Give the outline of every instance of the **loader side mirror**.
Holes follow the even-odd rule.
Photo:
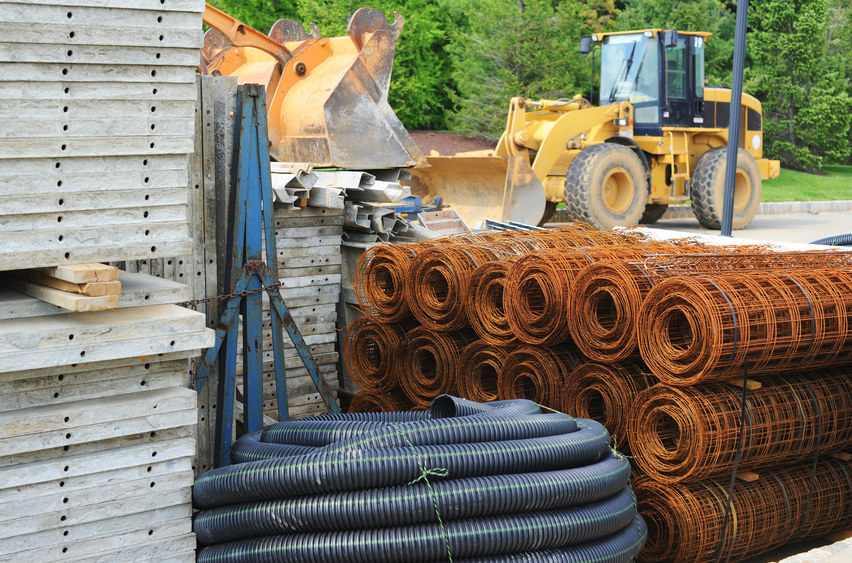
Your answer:
[[[678,31],[674,30],[664,30],[662,33],[662,39],[664,48],[669,51],[677,47],[679,36]]]
[[[587,55],[591,50],[592,46],[591,36],[587,35],[583,35],[580,40],[579,49],[580,54]]]

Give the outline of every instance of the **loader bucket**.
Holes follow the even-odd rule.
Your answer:
[[[412,195],[420,196],[425,204],[440,196],[448,207],[456,210],[468,225],[473,226],[479,221],[486,219],[501,221],[514,221],[536,226],[544,215],[546,199],[544,187],[523,157],[515,156],[502,157],[492,156],[470,157],[466,156],[444,157],[427,157],[427,166],[412,169],[412,179],[407,182],[411,187]]]
[[[237,76],[239,84],[260,83],[266,87],[270,153],[275,160],[286,162],[309,162],[316,168],[327,167],[365,169],[409,167],[421,164],[423,158],[418,148],[387,102],[396,43],[403,28],[403,17],[396,13],[391,25],[381,11],[364,8],[357,10],[350,19],[347,36],[322,38],[314,24],[308,35],[300,23],[292,20],[278,20],[267,37],[209,5],[203,19],[215,32],[205,37],[204,56],[209,73]]]

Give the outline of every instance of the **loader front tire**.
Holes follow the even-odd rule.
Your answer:
[[[575,220],[587,222],[602,230],[608,230],[616,226],[631,226],[638,223],[643,214],[648,194],[648,185],[644,167],[637,155],[630,148],[613,144],[598,144],[584,149],[573,159],[566,176],[565,201],[570,213]]]
[[[725,176],[727,156],[727,147],[718,147],[708,151],[701,156],[696,164],[691,185],[691,202],[693,211],[701,226],[707,229],[720,229],[723,210]],[[754,158],[744,149],[738,148],[737,171],[734,196],[734,210],[731,229],[743,229],[749,224],[757,213],[761,196],[762,182],[759,168]]]

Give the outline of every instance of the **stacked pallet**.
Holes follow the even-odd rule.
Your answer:
[[[0,515],[0,561],[194,561],[195,540],[191,530],[190,490],[194,476],[196,394],[188,386],[188,360],[212,343],[212,332],[206,329],[203,315],[169,304],[185,298],[186,286],[138,274],[122,274],[127,292],[116,310],[76,314],[8,289],[0,290]]]
[[[188,155],[194,151],[195,73],[201,42],[201,14],[204,4],[197,0],[142,0],[133,4],[116,0],[89,2],[79,0],[57,4],[45,0],[0,3],[0,21],[4,21],[0,45],[0,67],[4,79],[0,87],[0,229],[4,242],[0,251],[0,270],[47,267],[55,265],[187,255],[191,247],[186,218]]]
[[[344,218],[343,209],[319,207],[286,208],[277,204],[274,211],[277,261],[281,295],[322,374],[333,390],[338,390],[338,381],[336,339],[337,306],[341,285],[341,257],[340,252]],[[297,418],[326,414],[327,408],[288,335],[284,332],[285,363],[288,392],[288,407],[290,418]],[[264,355],[264,415],[278,419],[278,397],[274,370],[271,321],[268,300],[264,294],[263,317]],[[241,374],[241,361],[237,372]],[[238,377],[238,389],[242,383]]]

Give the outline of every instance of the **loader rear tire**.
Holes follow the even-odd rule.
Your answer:
[[[701,226],[707,229],[720,229],[723,210],[725,174],[727,157],[727,147],[719,147],[710,150],[700,157],[695,167],[692,181],[691,194],[692,209]],[[744,149],[738,148],[737,171],[734,199],[734,210],[732,224],[732,229],[743,229],[751,222],[757,212],[761,196],[762,182],[759,168],[754,158]]]
[[[654,224],[664,215],[668,207],[668,204],[648,203],[645,207],[643,214],[639,222],[641,224]]]
[[[644,211],[648,194],[648,185],[644,166],[634,151],[624,146],[612,144],[599,144],[584,149],[573,159],[566,176],[565,201],[570,213],[575,220],[587,222],[602,230],[608,230],[617,226],[631,226],[638,223]]]

